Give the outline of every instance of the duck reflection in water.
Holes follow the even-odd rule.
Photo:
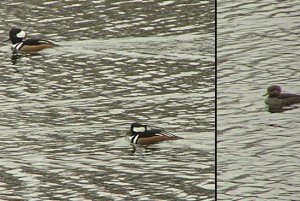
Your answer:
[[[267,93],[263,96],[267,96],[267,99],[266,97],[265,102],[268,106],[268,111],[272,113],[284,112],[284,111],[293,109],[298,108],[298,106],[294,106],[292,105],[300,103],[300,94],[284,93],[282,93],[282,90],[280,86],[276,85],[273,85],[267,88]]]
[[[21,61],[22,59],[22,57],[26,56],[30,57],[35,56],[41,56],[42,54],[36,52],[32,52],[34,53],[26,54],[27,55],[16,53],[12,53],[11,57],[11,61],[13,65],[14,65]]]
[[[17,63],[21,58],[23,56],[15,53],[13,53],[11,57],[11,60],[13,65],[17,64]]]

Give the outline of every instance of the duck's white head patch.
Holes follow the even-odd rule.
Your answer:
[[[146,131],[146,127],[142,126],[140,127],[134,127],[133,130],[135,132],[145,132]]]
[[[18,33],[15,35],[19,38],[25,38],[26,36],[26,32],[22,31]]]

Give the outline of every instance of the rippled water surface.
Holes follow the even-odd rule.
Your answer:
[[[299,66],[300,46],[300,6],[299,1],[255,1],[251,0],[243,1],[218,1],[218,200],[299,200],[300,185],[299,181],[300,158],[299,160],[300,145],[299,128],[300,130],[299,117],[300,109],[298,108],[279,113],[270,113],[265,105],[263,96],[268,86],[275,84],[281,85],[286,92],[300,93],[300,84],[299,80],[300,74]]]
[[[38,54],[12,58],[10,44],[1,42],[0,53],[0,200],[7,200],[214,200],[214,121],[214,72],[214,1],[194,1],[190,0],[180,3],[176,1],[116,1],[111,2],[103,1],[18,1],[7,0],[0,4],[0,41],[6,40],[10,27],[17,26],[25,30],[30,37],[42,37],[53,40],[61,46],[43,51]],[[145,123],[150,126],[163,128],[185,139],[179,141],[167,142],[151,146],[149,151],[139,147],[133,154],[131,147],[124,137],[131,123],[136,121]]]

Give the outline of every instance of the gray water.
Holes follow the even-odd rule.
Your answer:
[[[43,51],[35,55],[27,55],[13,59],[9,43],[0,42],[0,200],[214,200],[215,178],[214,140],[215,112],[214,23],[214,1],[195,1],[189,0],[181,3],[176,1],[120,1],[113,3],[102,1],[24,1],[7,0],[0,4],[0,41],[5,40],[11,27],[16,25],[28,33],[29,37],[41,37],[55,41],[61,46]],[[124,135],[129,129],[131,123],[136,121],[147,124],[151,127],[163,128],[185,139],[153,145],[149,151],[139,147],[134,154]]]
[[[300,150],[299,124],[300,110],[299,105],[293,109],[281,112],[271,113],[265,105],[263,96],[268,86],[275,84],[281,85],[284,91],[292,93],[300,93],[300,84],[299,80],[300,74],[299,66],[300,50],[300,6],[299,1],[256,1],[252,0],[242,1],[226,1],[218,1],[218,130],[218,200],[277,200],[300,200],[300,185],[299,181],[300,175],[300,160],[299,156]]]

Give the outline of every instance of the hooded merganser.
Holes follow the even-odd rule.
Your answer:
[[[300,95],[296,94],[286,93],[282,93],[282,91],[281,87],[277,85],[273,85],[273,86],[268,87],[267,92],[264,96],[269,96],[265,99],[265,103],[268,105],[273,106],[288,106],[294,104],[300,103]]]
[[[38,39],[26,39],[27,35],[26,32],[25,32],[18,28],[12,28],[9,33],[9,39],[12,43],[13,44],[12,47],[13,52],[34,52],[42,50],[46,48],[50,48],[58,45],[48,40]]]
[[[131,125],[130,132],[128,132],[130,142],[133,144],[146,145],[148,145],[158,143],[164,141],[173,140],[182,139],[182,138],[169,133],[161,129],[154,129],[148,130],[147,126],[138,123],[134,123]]]

